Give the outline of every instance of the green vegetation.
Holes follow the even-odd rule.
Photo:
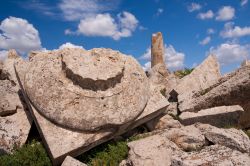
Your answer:
[[[114,166],[119,165],[120,162],[127,157],[128,153],[128,151],[127,142],[125,141],[113,142],[115,141],[112,141],[105,143],[98,146],[83,154],[78,157],[79,160],[89,165],[94,166]]]
[[[188,69],[190,68],[186,68],[183,70],[179,70],[174,72],[174,74],[180,78],[186,77],[185,76],[190,74],[194,69],[195,68]]]
[[[33,141],[14,151],[13,154],[0,156],[0,166],[50,166],[51,164],[51,162],[42,144],[39,142],[33,140]]]

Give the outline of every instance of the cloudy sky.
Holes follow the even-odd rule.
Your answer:
[[[66,47],[81,47],[86,49],[90,49],[96,47],[102,47],[111,48],[133,56],[146,68],[150,66],[150,42],[152,33],[159,31],[163,33],[165,45],[165,58],[168,66],[172,71],[186,67],[192,68],[201,62],[211,53],[217,56],[224,74],[236,68],[245,59],[250,58],[250,2],[247,0],[186,0],[52,0],[10,0],[1,2],[0,9],[0,59],[4,59],[8,49],[15,48],[22,56],[26,56],[30,50],[51,50]]]

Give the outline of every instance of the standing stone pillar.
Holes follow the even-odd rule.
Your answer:
[[[157,32],[157,33],[152,35],[151,46],[151,68],[160,63],[165,65],[164,58],[164,46],[162,34],[161,32]]]

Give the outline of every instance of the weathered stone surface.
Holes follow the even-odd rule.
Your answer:
[[[155,135],[149,137],[128,143],[128,145],[130,149],[128,158],[127,163],[130,163],[131,165],[142,166],[149,165],[166,166],[171,165],[172,153],[177,150],[179,149],[175,144],[170,141],[165,137],[159,135]]]
[[[9,50],[7,58],[4,62],[3,67],[2,73],[5,75],[5,80],[6,78],[11,81],[12,84],[16,85],[17,83],[17,80],[15,75],[14,66],[15,63],[23,63],[24,61],[17,53],[16,51],[12,49],[13,50]],[[16,87],[16,89],[19,89],[18,85]]]
[[[170,102],[170,104],[167,108],[165,112],[170,115],[177,116],[178,114],[178,103],[176,102]]]
[[[22,95],[19,92],[19,87],[16,82],[13,81],[17,78],[10,74],[13,74],[14,69],[13,65],[8,65],[9,61],[16,62],[11,59],[15,55],[12,55],[13,51],[10,51],[8,58],[5,62],[3,66],[4,73],[0,73],[1,74],[0,83],[0,95],[1,93],[0,102],[0,154],[6,153],[10,153],[13,149],[22,146],[26,142],[31,126],[32,121],[30,118],[29,113],[26,109],[26,105],[23,101]]]
[[[177,145],[177,146],[185,151],[192,151],[201,149],[205,144],[205,138],[202,134],[199,129],[194,126],[183,126],[185,127],[177,128],[171,128],[167,130],[162,134]]]
[[[130,130],[162,114],[168,105],[168,100],[157,91],[150,92],[151,96],[147,103],[146,107],[139,117],[131,124],[125,124],[121,126],[117,131],[107,131],[87,132],[76,130],[68,129],[51,122],[39,113],[33,106],[30,110],[35,121],[37,127],[41,135],[46,148],[54,164],[60,164],[64,159],[68,155],[73,156],[77,156],[98,145],[109,140]],[[17,72],[20,77],[20,85],[24,81],[25,74]],[[29,102],[28,98],[26,97],[26,101]],[[24,88],[22,91],[25,94]]]
[[[206,124],[196,124],[195,126],[200,129],[200,130],[207,139],[215,144],[217,144],[225,146],[235,150],[237,150],[243,153],[250,153],[250,140],[249,138],[242,130],[238,130],[234,128],[226,129],[219,128]]]
[[[87,165],[69,156],[67,156],[61,166],[87,166]]]
[[[157,33],[152,35],[151,46],[151,67],[153,67],[158,64],[160,63],[161,64],[165,64],[164,57],[164,44],[162,34],[161,32],[157,32]],[[166,67],[165,68],[166,70]]]
[[[189,96],[189,98],[179,98],[179,110],[182,112],[196,112],[200,110],[213,107],[227,105],[238,105],[243,106],[244,112],[240,119],[240,122],[243,127],[250,127],[250,103],[249,105],[250,97],[250,66],[245,66],[223,77],[215,84],[205,89],[195,93]]]
[[[181,113],[179,117],[182,120],[180,120],[183,125],[189,125],[193,124],[197,122],[205,123],[206,124],[210,124],[214,126],[220,127],[233,126],[238,126],[239,124],[240,117],[243,113],[244,112],[243,108],[237,105],[233,106],[223,106],[206,109],[200,111],[196,113],[192,112],[185,112]]]
[[[166,88],[166,87],[168,84],[168,80],[166,74],[166,69],[164,64],[160,63],[158,64],[153,67],[148,71],[149,79],[151,86],[158,87],[158,89],[162,89]]]
[[[180,128],[182,126],[180,122],[178,120],[174,120],[171,116],[167,114],[162,114],[164,115],[161,115],[150,121],[146,123],[147,128],[151,131],[155,130],[159,130],[171,128]]]
[[[17,107],[22,107],[19,97],[16,90],[13,87],[10,81],[8,80],[0,80],[0,92],[1,96],[0,101],[0,116],[5,116],[16,113],[17,109]]]
[[[39,53],[31,59],[30,66],[26,73],[24,86],[28,96],[32,103],[38,110],[41,114],[55,123],[69,128],[87,131],[95,131],[100,129],[111,128],[116,129],[121,125],[132,121],[141,114],[148,100],[148,80],[143,70],[137,62],[132,57],[126,56],[116,51],[108,49],[95,49],[88,51],[80,49],[64,49],[59,51],[54,51],[43,53]]]
[[[174,88],[177,92],[180,95],[178,96],[184,95],[183,99],[184,98],[187,96],[183,94],[185,94],[192,93],[190,92],[195,91],[205,89],[212,85],[221,77],[219,65],[215,56],[211,55],[207,57],[205,61],[204,61],[198,66],[188,75],[184,77],[181,79],[179,84]]]
[[[208,146],[203,149],[200,151],[188,153],[176,154],[173,156],[172,165],[185,166],[205,166],[209,165],[224,166],[249,166],[250,164],[250,158],[248,154],[239,152],[240,151],[233,150],[224,146],[218,145],[211,145],[213,146]]]

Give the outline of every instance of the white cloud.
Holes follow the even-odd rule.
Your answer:
[[[207,37],[203,39],[203,40],[198,43],[202,45],[207,45],[211,40],[211,38],[212,37],[208,36]]]
[[[160,8],[158,8],[157,11],[156,16],[157,16],[161,15],[164,11],[164,9]]]
[[[86,18],[92,15],[97,15],[95,14],[113,10],[118,6],[119,2],[119,0],[111,0],[107,1],[99,0],[62,0],[60,4],[58,5],[61,10],[62,10],[63,16],[66,20],[72,21],[79,20],[85,18]]]
[[[59,49],[68,48],[78,48],[85,49],[81,46],[75,45],[69,42],[65,42],[67,43],[61,45],[60,47],[59,45]]]
[[[200,10],[202,7],[200,4],[196,3],[191,3],[187,8],[189,12],[192,12]]]
[[[248,0],[241,0],[241,6],[243,6],[247,4],[248,2]]]
[[[212,28],[208,28],[210,29],[207,29],[207,34],[214,34],[215,32],[216,31]]]
[[[166,65],[167,65],[168,69],[173,70],[183,69],[184,65],[184,62],[185,54],[181,52],[176,51],[174,47],[171,45],[167,46],[166,44],[165,47],[165,52],[164,57]],[[149,48],[148,47],[146,51],[140,58],[140,59],[149,60],[151,60],[151,49]],[[145,68],[143,69],[149,69],[151,67],[151,63],[149,61],[145,63],[143,67]]]
[[[3,50],[1,51],[0,52],[0,61],[4,61],[7,57],[8,51],[4,50]]]
[[[217,14],[216,19],[217,20],[221,21],[225,21],[233,19],[235,15],[235,9],[233,7],[229,6],[222,6],[224,7],[220,8]]]
[[[234,26],[234,23],[230,22],[229,22],[225,24],[223,32],[222,30],[220,34],[223,38],[234,38],[250,35],[250,27],[242,27],[242,28],[238,26]]]
[[[208,10],[208,11],[204,13],[200,13],[196,16],[200,19],[203,20],[208,19],[212,19],[214,16],[214,14],[212,10]]]
[[[211,47],[209,53],[212,54],[216,55],[221,65],[225,65],[234,63],[241,62],[249,57],[250,53],[249,47],[246,45],[232,44],[228,43],[224,43],[215,48],[213,47]]]
[[[41,49],[41,42],[40,40],[38,31],[34,28],[32,24],[30,24],[27,20],[20,18],[12,17],[10,17],[3,20],[0,25],[0,49],[15,49],[22,54],[26,53],[32,50],[36,50]]]
[[[108,13],[104,14],[98,14],[94,16],[86,18],[81,20],[79,25],[78,26],[78,33],[81,34],[88,36],[95,36],[110,37],[114,39],[114,40],[118,40],[122,37],[130,37],[137,27],[138,25],[138,21],[134,15],[126,11],[117,15],[117,20],[116,20],[109,14]]]

